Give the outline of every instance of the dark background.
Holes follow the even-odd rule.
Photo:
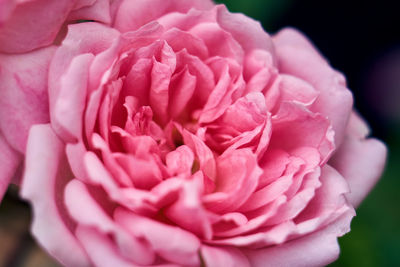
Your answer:
[[[356,108],[369,123],[372,129],[372,135],[386,142],[389,149],[389,157],[386,170],[382,178],[375,188],[357,210],[357,216],[353,219],[351,232],[340,239],[341,253],[339,260],[329,266],[400,266],[400,165],[400,10],[396,5],[397,1],[351,1],[339,0],[333,1],[257,0],[224,0],[231,11],[244,13],[262,22],[266,32],[274,33],[286,26],[295,27],[307,35],[334,67],[346,75],[349,87],[354,95]]]
[[[346,75],[349,88],[354,92],[356,108],[370,124],[373,136],[385,141],[389,148],[389,158],[385,174],[372,192],[357,210],[357,216],[353,219],[351,232],[340,239],[341,253],[339,260],[329,266],[335,267],[340,266],[400,266],[400,164],[400,82],[400,22],[400,12],[395,3],[399,1],[350,1],[338,0],[334,1],[270,0],[218,0],[224,2],[232,12],[241,12],[262,22],[264,29],[273,34],[283,27],[290,26],[297,28],[307,35],[334,67]],[[30,214],[27,205],[18,200],[16,189],[12,187],[0,207],[0,266],[58,266],[35,243],[30,236],[29,229]]]

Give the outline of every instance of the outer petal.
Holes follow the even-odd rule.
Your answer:
[[[9,145],[0,132],[0,171],[1,169],[0,176],[0,203],[15,172],[20,162],[21,158],[19,154],[13,149]]]
[[[349,227],[351,218],[355,215],[352,210],[345,214],[336,221],[323,229],[311,234],[280,245],[256,250],[244,250],[245,255],[249,258],[252,267],[258,267],[269,266],[290,267],[303,267],[324,266],[336,260],[339,254],[339,247],[337,241],[337,237],[341,236],[350,230]]]
[[[211,267],[217,267],[221,266],[228,267],[250,267],[250,263],[246,257],[239,249],[231,247],[215,247],[207,246],[203,245],[201,248],[201,252],[206,266]]]
[[[15,0],[0,0],[0,7],[1,5],[0,14],[0,26],[5,22],[12,13],[12,12],[15,8],[16,5]]]
[[[63,140],[72,140],[74,141],[82,139],[83,112],[84,112],[87,89],[89,66],[93,59],[93,55],[89,54],[83,54],[74,58],[65,74],[60,78],[60,92],[52,111],[53,115],[52,127]]]
[[[0,52],[15,53],[25,52],[51,44],[55,38],[73,6],[74,1],[66,0],[59,0],[55,1],[51,0],[35,0],[31,1],[25,1],[17,5],[12,13],[0,28]]]
[[[178,12],[185,13],[192,8],[203,10],[210,10],[215,5],[209,0],[188,0],[184,1],[174,0],[167,1],[163,0],[138,0],[134,1],[126,0],[121,3],[118,9],[114,23],[114,27],[122,32],[133,31],[150,22],[170,12]]]
[[[245,51],[248,52],[254,49],[262,49],[271,52],[271,55],[274,55],[274,49],[272,41],[268,33],[264,31],[260,23],[242,14],[234,14],[229,12],[226,7],[222,5],[218,7],[218,15],[217,19],[220,26],[225,30],[231,33],[237,42],[238,41]],[[275,57],[273,60],[275,61]]]
[[[85,0],[79,0],[76,5],[81,4],[81,8],[75,10],[69,14],[68,21],[79,20],[85,19],[86,20],[92,20],[109,24],[111,23],[110,8],[110,0],[92,0],[89,2]]]
[[[346,87],[345,78],[338,72],[332,69],[308,40],[300,33],[293,29],[284,29],[273,38],[277,54],[278,65],[280,72],[290,74],[306,81],[312,85],[321,93],[311,108],[312,111],[320,113],[331,120],[335,134],[335,144],[338,146],[342,140],[352,107],[353,102],[351,93]]]
[[[89,266],[90,263],[83,249],[70,231],[68,224],[70,224],[68,215],[59,210],[62,205],[62,194],[57,188],[63,188],[68,176],[69,171],[66,167],[66,159],[63,157],[64,147],[49,125],[36,125],[31,128],[27,147],[25,171],[23,180],[21,193],[22,197],[30,201],[33,207],[34,215],[32,226],[32,232],[42,246],[54,257],[63,264],[67,266]]]
[[[350,203],[354,206],[358,206],[373,187],[381,175],[385,165],[387,149],[383,143],[378,140],[372,138],[366,139],[362,136],[366,134],[367,127],[363,121],[353,113],[351,117],[347,130],[347,134],[342,144],[329,162],[334,168],[345,177],[349,184],[351,192],[347,196]]]
[[[22,55],[0,55],[0,129],[11,146],[19,152],[24,153],[29,129],[33,124],[46,123],[49,121],[48,108],[47,83],[47,75],[49,63],[55,49],[54,47],[50,47]]]

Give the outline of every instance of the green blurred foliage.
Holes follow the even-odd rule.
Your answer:
[[[290,6],[290,3],[294,0],[217,0],[214,2],[225,4],[231,12],[236,12],[243,13],[259,21],[263,24],[264,28],[268,30],[273,26],[275,20],[282,14],[283,14],[285,9]]]
[[[389,129],[388,134],[384,139],[389,149],[389,157],[385,173],[377,185],[357,210],[357,216],[353,219],[351,227],[351,232],[339,239],[341,250],[341,255],[337,261],[329,265],[331,267],[347,267],[360,266],[365,267],[388,266],[400,266],[400,180],[400,126],[392,125]],[[277,30],[278,23],[276,22],[281,16],[285,16],[285,12],[293,2],[292,0],[218,0],[217,2],[225,4],[231,12],[238,12],[243,13],[261,22],[266,31]]]

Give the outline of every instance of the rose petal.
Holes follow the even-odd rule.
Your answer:
[[[220,26],[226,31],[231,33],[235,40],[237,40],[246,52],[248,52],[254,49],[260,49],[265,50],[271,52],[271,55],[274,55],[274,46],[270,37],[263,29],[260,23],[242,14],[237,13],[235,14],[229,12],[225,6],[220,5],[217,7],[218,13],[217,20]],[[273,58],[274,62],[276,60]]]
[[[250,263],[246,256],[238,249],[233,247],[214,247],[202,245],[201,252],[204,262],[207,267],[218,267],[222,266],[229,267],[251,267]]]
[[[137,237],[146,239],[152,246],[155,251],[162,257],[172,262],[179,264],[192,266],[193,265],[197,266],[200,262],[198,254],[198,251],[200,247],[200,242],[196,236],[180,228],[161,223],[148,218],[142,217],[120,208],[117,208],[114,215],[116,222],[120,224]]]
[[[47,73],[50,60],[54,53],[56,47],[51,47],[20,55],[0,55],[0,128],[4,136],[10,145],[16,150],[24,154],[29,128],[34,124],[45,123],[49,122],[47,87]]]
[[[321,161],[323,162],[328,159],[334,148],[333,137],[336,132],[334,133],[328,120],[319,114],[311,113],[303,104],[292,102],[284,102],[281,106],[278,114],[272,117],[272,126],[273,130],[269,148],[282,149],[290,153],[291,151],[301,147],[312,147],[318,149],[321,156]]]
[[[52,118],[52,126],[55,131],[60,136],[62,140],[72,142],[82,139],[83,115],[86,99],[88,79],[88,70],[94,56],[90,54],[81,54],[72,60],[66,73],[61,77],[60,84],[59,93],[53,108],[50,112],[53,114]]]
[[[69,66],[73,58],[81,54],[90,53],[97,55],[111,46],[115,39],[119,37],[120,33],[113,29],[99,23],[85,22],[86,23],[73,24],[68,26],[68,33],[61,45],[57,50],[53,57],[50,65],[48,85],[49,87],[49,98],[51,111],[54,107],[53,106],[56,102],[60,89],[60,85],[61,77]]]
[[[119,6],[113,26],[121,32],[125,32],[135,30],[148,23],[168,13],[173,12],[185,13],[192,8],[203,10],[211,9],[214,5],[210,0],[188,0],[183,2],[176,0],[167,1],[163,0],[137,0],[133,2],[129,0],[125,0]]]
[[[222,213],[235,210],[244,204],[257,187],[258,181],[262,171],[258,166],[256,160],[256,156],[248,149],[238,149],[225,153],[217,159],[217,176],[215,193],[203,196],[203,201],[208,209],[215,212]]]
[[[336,260],[339,254],[339,246],[337,241],[337,237],[341,236],[350,230],[349,227],[350,221],[354,215],[352,211],[345,214],[340,218],[330,225],[316,232],[280,245],[257,250],[243,249],[244,254],[247,256],[252,266],[257,267],[262,267],[266,264],[273,266],[297,266],[301,267],[324,266]]]
[[[331,68],[327,62],[320,55],[309,41],[300,33],[293,29],[283,29],[273,39],[275,44],[280,72],[290,74],[306,81],[312,85],[321,93],[310,110],[320,113],[331,120],[335,134],[335,144],[339,145],[343,137],[347,123],[352,107],[353,101],[351,92],[346,88],[345,79],[341,74]]]
[[[32,0],[17,4],[11,15],[0,27],[0,51],[8,53],[18,53],[31,51],[31,50],[51,44],[55,38],[73,6],[74,1],[66,0],[52,1],[54,0]]]
[[[77,9],[75,3],[75,10],[70,13],[68,17],[68,21],[79,20],[91,20],[105,23],[106,24],[111,24],[110,4],[110,0],[92,0],[88,3],[80,3],[78,2],[85,2],[81,0],[76,3],[83,5]]]
[[[135,237],[124,231],[106,214],[102,208],[93,198],[89,193],[85,185],[81,182],[77,180],[72,180],[67,185],[65,189],[65,204],[72,217],[78,222],[79,226],[94,227],[103,235],[112,234],[114,235],[117,244],[121,250],[121,254],[123,254],[140,264],[149,264],[153,263],[155,257],[154,253],[147,244],[136,239]],[[95,261],[98,259],[93,259],[91,260]]]
[[[72,233],[68,225],[71,220],[62,208],[62,189],[64,185],[70,178],[69,173],[66,168],[66,160],[63,156],[63,145],[49,125],[36,125],[31,128],[28,141],[25,162],[25,171],[21,188],[21,196],[31,202],[34,214],[32,226],[32,232],[40,244],[55,258],[63,264],[69,266],[89,266],[90,263],[83,249]]]
[[[201,172],[198,172],[192,176],[190,180],[185,181],[178,200],[165,210],[166,216],[179,225],[179,226],[208,240],[212,239],[212,231],[210,219],[206,210],[201,203],[201,196],[203,193],[204,188],[203,181],[203,176]],[[192,222],[196,220],[196,224]]]
[[[347,196],[348,199],[353,206],[357,207],[373,187],[380,177],[383,171],[385,164],[387,152],[387,148],[383,143],[376,139],[370,138],[369,139],[359,138],[348,134],[344,139],[342,144],[329,162],[336,170],[343,175],[349,184],[351,192]]]
[[[21,159],[21,155],[13,149],[10,146],[4,138],[0,132],[0,171],[1,169],[0,178],[0,203],[7,189],[10,182],[13,177],[16,170],[20,163]]]
[[[132,262],[128,261],[120,256],[116,248],[115,243],[106,236],[99,233],[96,229],[89,227],[79,226],[76,231],[76,235],[79,240],[90,258],[95,265],[101,267],[114,266],[129,267],[133,266]]]

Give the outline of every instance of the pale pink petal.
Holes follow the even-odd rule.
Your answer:
[[[281,74],[280,76],[281,101],[296,101],[308,105],[312,104],[320,93],[307,82],[294,76],[289,75],[285,74]]]
[[[314,198],[309,202],[307,206],[294,220],[298,227],[300,233],[312,231],[325,225],[335,220],[345,213],[353,211],[354,216],[355,214],[353,208],[347,201],[345,194],[349,192],[349,186],[346,180],[334,169],[330,165],[325,165],[322,169],[320,180],[321,180],[321,187],[316,190]]]
[[[0,128],[7,142],[16,150],[24,154],[29,128],[34,124],[45,123],[49,122],[47,87],[47,73],[51,57],[54,53],[55,47],[51,47],[20,55],[10,55],[0,54]]]
[[[283,149],[287,152],[292,153],[290,152],[301,147],[312,147],[318,149],[323,163],[332,154],[334,147],[334,133],[331,127],[329,120],[319,114],[312,113],[301,104],[293,102],[284,102],[281,106],[278,114],[272,117],[272,126],[273,130],[269,148]]]
[[[154,253],[149,246],[145,243],[136,239],[136,238],[120,228],[105,212],[102,208],[90,194],[86,186],[81,182],[75,179],[68,183],[65,189],[65,204],[70,214],[80,226],[93,227],[97,229],[103,235],[111,234],[115,237],[118,248],[121,249],[121,254],[125,254],[135,262],[141,264],[151,264],[154,260],[155,256]]]
[[[139,216],[133,213],[117,207],[115,214],[115,221],[120,224],[137,237],[147,240],[158,254],[165,259],[171,262],[183,265],[187,265],[191,266],[200,264],[200,261],[198,253],[200,246],[200,241],[195,235],[178,227],[169,225],[144,217]]]
[[[83,160],[84,160],[84,156],[87,151],[85,144],[82,141],[77,143],[72,143],[66,144],[66,151],[65,151],[69,165],[74,176],[74,177],[83,181],[88,181],[87,175]]]
[[[238,249],[233,247],[214,247],[203,245],[201,247],[201,252],[204,262],[207,267],[222,267],[220,266],[229,267],[251,267],[250,263],[246,256]]]
[[[284,29],[274,36],[274,41],[276,49],[278,65],[280,72],[292,75],[302,79],[314,86],[320,93],[320,94],[311,108],[311,111],[318,112],[327,117],[331,120],[335,134],[335,144],[339,145],[343,137],[347,123],[352,107],[353,101],[351,92],[346,87],[345,77],[331,68],[327,62],[322,58],[310,42],[300,33],[293,29]]]
[[[16,170],[20,163],[21,159],[21,155],[13,149],[10,146],[4,138],[0,132],[0,171],[1,169],[0,176],[0,203],[13,177]]]
[[[137,0],[135,1],[125,0],[119,6],[113,26],[121,32],[133,31],[150,22],[162,16],[171,12],[179,12],[184,13],[188,12],[192,7],[200,10],[206,10],[210,9],[215,5],[209,0],[188,0],[183,2],[178,0],[164,1],[166,0]]]
[[[235,39],[243,48],[247,53],[254,49],[260,49],[265,50],[271,52],[271,55],[274,55],[274,46],[272,40],[268,34],[264,31],[260,23],[242,14],[238,13],[235,14],[228,11],[225,6],[221,5],[217,6],[218,14],[217,21],[222,28],[228,32],[230,32]],[[277,61],[273,57],[274,62]]]
[[[114,242],[108,237],[100,233],[96,229],[89,227],[79,226],[76,231],[76,235],[82,245],[85,249],[89,257],[95,266],[102,267],[116,266],[123,267],[138,267],[126,259],[122,258],[117,249]]]
[[[70,64],[64,75],[61,76],[60,83],[59,93],[54,105],[52,105],[52,110],[50,111],[53,115],[52,118],[52,126],[55,131],[65,142],[73,142],[82,139],[83,115],[85,107],[87,95],[88,71],[90,65],[94,57],[90,54],[81,54],[73,59]]]
[[[355,136],[353,131],[346,135],[341,146],[339,148],[335,153],[329,163],[331,165],[346,179],[349,184],[351,193],[347,194],[347,198],[353,206],[357,207],[374,186],[382,174],[385,164],[387,153],[387,149],[385,145],[377,139],[371,138],[366,139],[358,136]],[[351,128],[355,126],[350,124],[348,130],[352,131]]]
[[[257,267],[263,267],[266,265],[288,267],[292,266],[301,267],[315,267],[324,266],[336,260],[339,254],[339,246],[337,241],[337,237],[341,236],[349,231],[350,222],[355,213],[349,211],[340,218],[330,225],[313,233],[285,243],[280,245],[255,250],[247,249],[243,249],[244,254],[247,256],[252,266]]]
[[[31,128],[28,141],[25,162],[25,170],[21,188],[21,193],[22,197],[30,202],[33,208],[34,216],[32,226],[32,233],[41,245],[55,258],[62,263],[68,266],[89,266],[90,263],[82,247],[71,232],[70,225],[73,225],[63,206],[63,188],[70,178],[67,164],[64,154],[64,147],[62,143],[58,138],[49,125],[36,125]]]

